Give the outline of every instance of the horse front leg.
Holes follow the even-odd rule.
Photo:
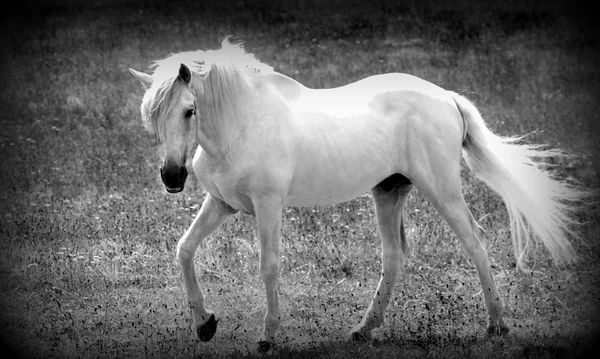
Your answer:
[[[268,351],[276,344],[275,336],[280,324],[280,310],[278,300],[279,258],[280,238],[282,219],[282,211],[283,207],[281,198],[263,198],[253,199],[254,210],[256,215],[260,242],[260,274],[265,286],[267,306],[266,314],[264,320],[264,328],[257,340],[259,351],[264,352]]]
[[[199,212],[196,216],[191,225],[177,244],[177,258],[181,268],[188,301],[192,311],[194,324],[198,337],[202,341],[209,341],[215,333],[217,328],[217,321],[213,312],[206,310],[204,303],[204,295],[199,286],[194,266],[194,257],[197,249],[200,243],[222,225],[225,220],[235,212],[231,208],[221,201],[208,194]]]

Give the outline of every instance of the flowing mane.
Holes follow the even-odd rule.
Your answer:
[[[256,75],[274,72],[272,67],[257,60],[254,55],[245,51],[241,43],[234,43],[227,37],[221,44],[221,49],[205,51],[200,50],[176,53],[164,59],[153,61],[151,65],[153,83],[147,90],[144,96],[141,107],[142,119],[147,128],[160,140],[161,126],[159,119],[164,118],[170,111],[174,105],[174,99],[179,98],[181,91],[187,86],[182,82],[177,80],[179,67],[184,64],[201,78],[204,91],[204,104],[216,118],[230,117],[226,114],[236,108],[234,101],[239,94],[254,90],[250,79]],[[197,88],[192,82],[192,92]]]

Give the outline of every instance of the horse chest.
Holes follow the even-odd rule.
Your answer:
[[[254,208],[250,197],[246,188],[245,177],[230,173],[215,172],[213,171],[200,169],[199,171],[195,169],[196,175],[204,190],[214,197],[226,203],[232,208],[245,214],[254,215]]]

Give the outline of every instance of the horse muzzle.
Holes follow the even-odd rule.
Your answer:
[[[162,167],[161,165],[160,172],[162,181],[166,188],[167,192],[172,193],[177,193],[183,191],[188,172],[185,166],[168,166]]]

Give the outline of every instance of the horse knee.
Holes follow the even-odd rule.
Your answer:
[[[261,259],[260,269],[260,273],[262,280],[266,283],[270,282],[278,278],[279,270],[279,264],[277,260],[268,260],[262,261]]]
[[[185,265],[183,264],[188,263],[193,260],[195,254],[195,250],[186,245],[185,241],[181,240],[180,240],[177,245],[176,257],[180,265]]]

